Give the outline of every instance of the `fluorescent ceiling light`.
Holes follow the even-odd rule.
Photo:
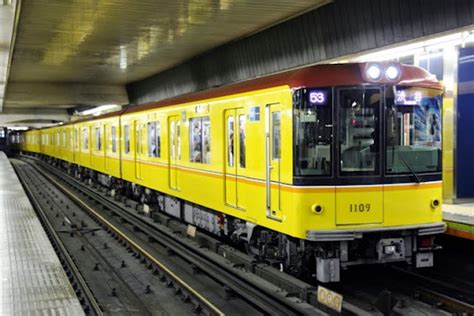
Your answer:
[[[110,112],[117,110],[118,110],[122,107],[121,106],[113,104],[109,105],[104,105],[100,106],[90,109],[77,113],[80,115],[88,116],[89,115],[98,116],[105,113]]]
[[[363,54],[356,56],[347,56],[332,61],[336,63],[353,62],[381,61],[394,60],[407,56],[416,55],[422,56],[427,53],[431,52],[435,52],[438,50],[444,49],[451,46],[464,46],[465,44],[474,42],[474,30],[459,32],[426,40],[422,40],[409,44],[396,46],[388,49],[383,49],[365,54]],[[438,53],[442,56],[442,51]]]

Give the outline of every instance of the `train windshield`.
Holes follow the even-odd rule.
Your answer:
[[[295,169],[296,176],[328,176],[332,174],[332,145],[333,139],[332,88],[319,88],[317,89],[306,89],[295,91],[295,106],[295,128],[296,156],[297,161]]]
[[[295,154],[295,177],[302,183],[312,184],[312,177],[331,177],[335,176],[349,179],[355,177],[405,176],[412,174],[435,173],[441,172],[441,107],[442,99],[440,91],[432,89],[398,86],[361,86],[357,87],[336,87],[299,89],[294,92]]]
[[[340,173],[342,176],[361,175],[375,175],[379,174],[380,150],[380,131],[379,127],[380,123],[380,107],[382,90],[379,88],[350,88],[338,90],[338,97],[339,123],[339,139]]]
[[[441,105],[442,99],[439,91],[428,89],[409,87],[395,87],[386,90],[386,107],[385,111],[386,123],[386,174],[404,174],[412,172],[420,173],[437,172],[441,171]]]

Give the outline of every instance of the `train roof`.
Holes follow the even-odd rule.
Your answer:
[[[363,74],[366,68],[370,63],[349,63],[345,64],[331,64],[317,65],[284,72],[259,78],[218,87],[154,102],[147,103],[140,105],[127,108],[123,113],[124,114],[143,111],[161,107],[221,97],[227,95],[237,94],[274,87],[286,85],[291,88],[312,87],[339,86],[371,84],[386,84],[409,85],[437,89],[441,90],[442,86],[436,78],[425,70],[419,67],[406,65],[396,64],[401,71],[400,79],[395,82],[390,82],[385,80],[369,81]],[[395,63],[377,63],[381,65],[389,65]]]
[[[144,111],[167,106],[215,98],[269,88],[280,86],[288,86],[291,88],[314,87],[363,85],[378,84],[385,84],[408,85],[442,90],[442,85],[436,78],[424,69],[419,67],[394,63],[376,63],[383,67],[389,65],[396,65],[400,70],[400,78],[396,81],[388,81],[383,79],[376,81],[369,81],[364,73],[368,65],[375,63],[347,63],[345,64],[330,64],[316,65],[283,72],[276,74],[204,90],[145,104],[129,107],[119,111],[109,113],[95,117],[83,119],[63,124],[62,126],[84,122],[97,120],[120,115]]]

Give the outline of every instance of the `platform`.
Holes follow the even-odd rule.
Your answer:
[[[0,287],[1,292],[0,315],[84,315],[83,310],[52,246],[49,241],[33,208],[8,159],[4,153],[0,151],[0,276],[1,280]]]
[[[447,234],[472,240],[474,240],[474,203],[449,204],[443,204],[443,218],[447,225]]]

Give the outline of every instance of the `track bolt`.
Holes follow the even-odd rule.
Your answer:
[[[115,287],[114,289],[113,287],[111,295],[115,297],[116,295],[117,297],[117,292]]]
[[[189,302],[190,300],[190,296],[187,294],[186,294],[182,297],[182,301],[185,303]]]
[[[62,225],[63,226],[65,226],[65,222],[63,220]]]
[[[92,231],[91,234],[93,236],[95,236],[95,231]]]
[[[109,248],[107,243],[104,243],[103,248],[104,249],[108,249]]]
[[[147,285],[145,290],[145,294],[150,294],[152,292],[150,286],[151,285]]]
[[[166,283],[166,285],[169,289],[170,288],[173,286],[173,282],[170,280],[169,279]]]
[[[126,264],[124,260],[122,260],[121,265],[120,267],[123,268],[127,267],[126,266]]]
[[[66,205],[66,209],[69,209],[69,207],[70,206]]]
[[[147,267],[148,270],[152,270],[153,269],[153,265],[150,263]]]
[[[153,275],[158,275],[159,274],[159,270],[155,268],[153,271]]]
[[[193,312],[196,313],[200,313],[202,310],[202,308],[200,304],[196,305],[193,309]]]
[[[74,232],[71,232],[70,235],[70,237],[74,237]]]
[[[182,292],[180,288],[179,287],[175,289],[174,294],[176,295],[180,295]]]
[[[74,213],[73,211],[72,216],[75,217],[76,215],[75,211]]]
[[[59,213],[56,213],[56,218],[60,217],[59,216]]]
[[[91,307],[88,306],[84,307],[84,311],[87,316],[90,312],[90,308]]]
[[[82,245],[80,250],[83,251],[85,251],[85,247],[86,246]]]
[[[97,262],[94,267],[94,271],[99,271],[99,265]]]
[[[140,261],[142,264],[146,264],[146,259],[144,258]]]

